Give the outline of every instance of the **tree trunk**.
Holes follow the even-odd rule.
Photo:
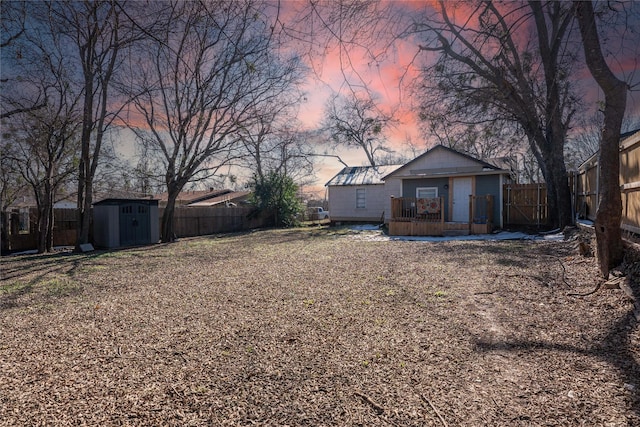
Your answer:
[[[598,166],[600,174],[598,189],[600,198],[596,214],[595,226],[597,245],[597,254],[600,271],[604,278],[608,277],[610,269],[622,262],[623,252],[620,226],[622,215],[622,207],[619,180],[619,147],[620,133],[626,107],[627,84],[616,77],[607,65],[602,52],[595,19],[592,2],[586,1],[574,1],[575,9],[582,38],[586,62],[591,73],[605,95],[604,124],[598,159]]]
[[[37,223],[37,253],[46,253],[46,248],[47,232],[49,216],[47,214],[47,209],[44,202],[37,207],[37,214],[38,218]]]
[[[88,243],[89,239],[89,234],[90,212],[92,200],[92,182],[90,182],[90,149],[91,135],[93,123],[93,75],[89,76],[85,70],[85,80],[84,84],[85,94],[83,110],[83,119],[81,139],[81,155],[79,165],[78,194],[78,224],[75,251],[80,252],[80,245]]]
[[[551,166],[553,170],[553,180],[555,191],[557,214],[555,221],[551,224],[553,228],[557,228],[561,229],[574,223],[572,210],[571,195],[566,167],[564,161],[564,157],[553,156]]]
[[[165,207],[161,222],[161,242],[166,243],[173,242],[176,238],[174,230],[174,220],[175,206],[176,200],[180,190],[168,190],[168,199],[166,207]]]
[[[547,186],[547,206],[548,212],[547,221],[547,225],[554,229],[558,228],[562,229],[566,226],[573,224],[573,217],[571,203],[571,194],[569,186],[567,173],[563,155],[557,153],[556,151],[562,151],[563,144],[549,143],[541,136],[536,137],[530,137],[530,145],[537,159]],[[556,149],[548,149],[547,146],[556,147]]]
[[[46,235],[46,252],[53,252],[53,243],[54,245],[53,235],[55,223],[53,198],[52,196],[47,210],[47,214],[48,218],[46,230],[47,230]]]

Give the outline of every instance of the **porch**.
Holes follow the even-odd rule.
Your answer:
[[[389,235],[398,236],[435,236],[481,234],[487,234],[492,231],[493,217],[493,195],[475,196],[469,195],[469,222],[457,222],[447,221],[445,217],[445,197],[427,198],[403,197],[397,198],[391,197],[391,216],[389,220]]]

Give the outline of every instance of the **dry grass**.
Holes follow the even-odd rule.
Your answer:
[[[597,282],[594,259],[577,257],[571,242],[454,242],[440,243],[380,241],[343,229],[268,230],[247,234],[183,240],[174,244],[110,252],[4,257],[0,287],[0,425],[120,425],[419,426],[640,425],[640,333],[631,313],[631,303],[620,290],[603,290],[587,298],[569,297],[567,293],[589,291]]]

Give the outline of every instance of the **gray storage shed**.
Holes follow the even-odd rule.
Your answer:
[[[151,244],[157,243],[159,239],[159,219],[158,200],[142,199],[124,199],[108,198],[93,204],[93,230],[94,242],[97,247],[110,248]]]

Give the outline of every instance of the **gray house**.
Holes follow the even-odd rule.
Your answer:
[[[396,235],[482,234],[490,232],[495,227],[503,228],[503,185],[510,180],[510,171],[442,145],[438,145],[403,165],[372,167],[346,167],[328,182],[329,208],[332,221],[379,221],[382,217],[389,226],[389,234]]]
[[[493,226],[503,227],[502,204],[502,191],[503,185],[511,172],[442,145],[438,145],[382,178],[387,186],[400,190],[396,196],[390,199],[390,234],[409,235],[436,235],[447,234],[447,231],[477,233],[489,232]],[[429,208],[419,208],[428,204]]]
[[[144,199],[120,199],[110,198],[98,202],[93,205],[94,215],[93,232],[94,242],[97,247],[110,248],[151,244],[159,242],[159,221],[158,200]]]

